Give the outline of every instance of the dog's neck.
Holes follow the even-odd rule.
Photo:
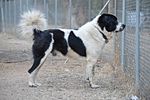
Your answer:
[[[94,26],[99,32],[100,33],[101,33],[103,38],[105,39],[105,43],[108,43],[109,41],[106,35],[95,25]]]

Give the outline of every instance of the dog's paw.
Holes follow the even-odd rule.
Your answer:
[[[34,87],[41,86],[41,84],[36,82],[36,83],[29,82],[29,87]]]
[[[38,86],[41,86],[41,83],[36,82],[35,84]]]
[[[99,88],[99,85],[91,84],[90,83],[90,87],[94,89]]]

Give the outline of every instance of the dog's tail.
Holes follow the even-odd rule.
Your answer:
[[[43,13],[39,11],[35,10],[31,10],[33,11],[28,11],[24,13],[21,15],[21,19],[18,26],[19,33],[21,33],[21,36],[26,37],[30,37],[33,33],[33,29],[43,30],[47,29],[48,26],[47,21]]]

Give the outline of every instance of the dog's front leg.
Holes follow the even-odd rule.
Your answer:
[[[89,80],[89,85],[90,83],[91,88],[98,88],[99,86],[94,84],[93,82],[94,70],[94,65],[96,62],[96,60],[87,60],[86,73],[86,79]]]

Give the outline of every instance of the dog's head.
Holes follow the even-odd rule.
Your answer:
[[[109,14],[101,14],[103,15],[99,16],[98,21],[97,20],[99,27],[100,25],[100,27],[103,32],[104,28],[107,32],[120,32],[124,30],[125,26],[126,25],[119,22],[118,21],[116,16]]]

